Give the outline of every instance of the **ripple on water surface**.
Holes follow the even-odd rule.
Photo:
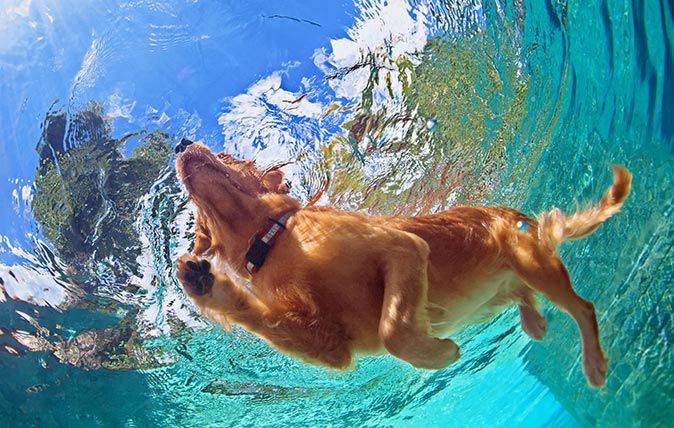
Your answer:
[[[0,364],[7,369],[0,393],[0,412],[18,424],[55,425],[79,421],[84,425],[397,426],[446,426],[448,420],[478,426],[664,425],[673,418],[672,289],[674,130],[667,119],[672,111],[672,6],[569,1],[453,2],[358,1],[338,13],[288,1],[283,10],[265,3],[115,2],[99,9],[13,0],[0,22],[13,29],[0,43],[0,85],[9,110],[0,109],[3,136],[0,190],[8,195],[0,228]],[[211,146],[268,166],[291,161],[284,169],[296,198],[377,214],[420,214],[436,212],[458,203],[507,205],[535,214],[556,205],[569,212],[577,202],[594,201],[610,182],[609,162],[625,163],[635,175],[634,189],[622,212],[585,240],[565,245],[561,251],[579,294],[596,304],[602,342],[611,361],[605,392],[588,388],[582,376],[578,332],[568,316],[545,304],[549,325],[546,340],[532,344],[519,329],[516,309],[455,335],[463,354],[456,365],[438,372],[419,371],[389,356],[362,358],[353,372],[338,373],[304,364],[282,355],[242,329],[226,333],[200,316],[174,279],[174,260],[189,249],[194,236],[194,213],[172,170],[172,147],[182,136],[205,139]],[[26,135],[39,141],[34,152],[25,150]]]

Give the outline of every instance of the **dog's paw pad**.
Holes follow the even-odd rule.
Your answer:
[[[189,259],[187,260],[181,259],[178,264],[177,273],[178,278],[188,294],[195,296],[202,296],[208,293],[212,288],[214,281],[214,275],[210,272],[211,266],[207,260]]]

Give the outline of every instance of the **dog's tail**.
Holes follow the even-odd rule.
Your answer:
[[[554,208],[550,212],[541,214],[537,217],[538,223],[538,238],[551,249],[556,249],[564,240],[581,238],[593,232],[606,220],[618,212],[630,191],[632,177],[630,172],[623,165],[612,165],[614,180],[612,186],[607,190],[598,204],[588,206],[583,210],[579,209],[571,216],[564,215],[558,208]]]

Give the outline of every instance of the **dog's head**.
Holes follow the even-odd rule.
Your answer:
[[[255,161],[251,160],[239,160],[224,152],[214,154],[208,147],[201,143],[194,143],[186,147],[183,152],[179,154],[176,160],[176,170],[191,196],[197,198],[209,195],[219,188],[225,187],[235,189],[250,197],[256,197],[265,193],[281,193],[285,194],[289,192],[289,187],[284,181],[284,175],[280,168],[286,164],[277,165],[263,170],[257,168]]]
[[[258,193],[278,193],[285,194],[289,193],[290,188],[288,183],[284,179],[284,174],[281,170],[287,163],[278,164],[267,168],[263,170],[258,169],[255,160],[239,160],[224,152],[220,152],[217,156],[224,164],[229,166],[233,170],[238,171],[241,176],[253,187],[257,186]]]
[[[176,159],[176,171],[197,208],[197,242],[195,246],[195,254],[226,240],[231,241],[233,233],[242,232],[249,227],[252,219],[259,215],[261,198],[268,194],[287,194],[289,190],[279,165],[265,169],[258,169],[254,161],[248,160],[239,160],[223,152],[215,154],[206,145],[199,143],[182,142],[178,147],[179,154]]]

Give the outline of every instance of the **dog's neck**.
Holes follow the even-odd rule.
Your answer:
[[[215,256],[223,260],[241,276],[247,277],[248,273],[245,268],[246,262],[245,256],[256,235],[267,223],[270,219],[276,219],[289,212],[296,211],[301,208],[300,202],[284,194],[268,193],[258,197],[255,206],[255,210],[246,210],[247,218],[241,219],[233,229],[230,225],[213,225],[212,228],[219,231],[218,235],[212,247]]]
[[[258,228],[261,227],[268,218],[276,218],[281,216],[290,211],[296,211],[300,209],[301,205],[299,201],[285,194],[272,193],[268,193],[261,196],[259,199],[261,203],[265,208],[266,212],[261,220]]]

